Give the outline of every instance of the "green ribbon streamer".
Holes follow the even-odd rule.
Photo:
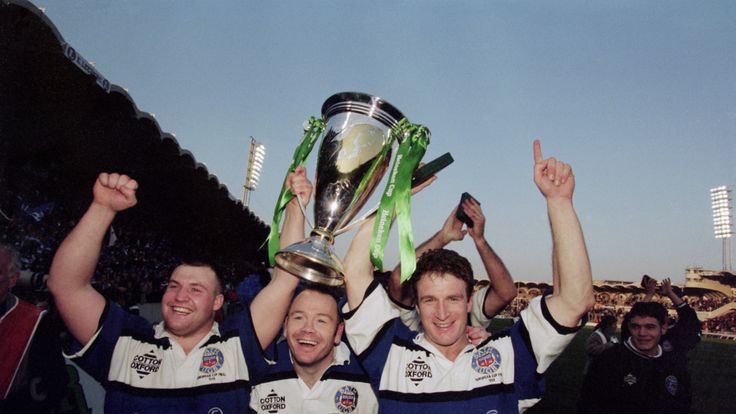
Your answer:
[[[371,261],[377,268],[382,269],[384,252],[393,218],[396,214],[398,224],[400,257],[401,263],[401,279],[402,283],[410,278],[416,267],[416,256],[414,248],[412,228],[410,217],[411,177],[425,152],[429,141],[429,131],[425,126],[409,123],[405,117],[391,132],[396,138],[403,137],[403,141],[399,146],[395,160],[378,209],[373,234],[371,246]]]
[[[325,129],[325,121],[311,116],[308,121],[309,126],[305,131],[303,138],[301,142],[295,151],[290,165],[285,177],[284,182],[290,173],[295,171],[296,167],[304,164],[305,160],[309,155],[316,141]],[[279,228],[284,209],[288,203],[294,196],[290,188],[284,186],[281,191],[278,197],[274,212],[269,236],[266,241],[268,244],[268,254],[270,265],[274,267],[275,261],[275,255],[280,247],[280,243]]]

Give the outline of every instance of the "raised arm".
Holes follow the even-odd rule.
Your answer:
[[[300,279],[278,266],[274,266],[272,278],[268,285],[258,293],[250,305],[250,310],[255,331],[257,335],[262,348],[266,347],[277,337],[285,318],[292,298]],[[295,197],[287,205],[285,209],[285,217],[280,236],[280,247],[283,248],[304,239],[304,225],[305,219]],[[305,207],[309,202],[313,185],[307,179],[305,167],[297,167],[294,172],[288,175],[284,185],[289,186],[294,194],[301,199]]]
[[[645,275],[642,280],[642,286],[645,290],[645,295],[641,301],[644,302],[648,302],[652,301],[657,288],[657,280],[653,278],[649,277]]]
[[[678,319],[675,325],[668,328],[667,335],[671,340],[675,342],[677,348],[690,351],[700,340],[701,330],[701,323],[697,316],[697,313],[681,298],[674,292],[669,277],[662,280],[662,293],[668,296],[672,301],[676,309],[678,315]]]
[[[357,308],[363,300],[366,291],[373,279],[373,267],[370,257],[369,252],[375,218],[375,215],[362,224],[353,239],[347,252],[343,262],[343,266],[345,273],[345,287],[349,310]]]
[[[136,193],[138,186],[136,181],[127,176],[116,173],[101,173],[93,186],[93,201],[79,222],[61,244],[54,257],[50,270],[47,285],[54,298],[58,310],[70,332],[80,343],[85,344],[93,337],[97,329],[100,317],[105,307],[105,298],[91,286],[91,280],[98,261],[104,237],[117,212],[133,207],[137,202]]]
[[[351,310],[356,308],[361,302],[366,290],[372,281],[373,269],[369,254],[373,228],[375,221],[375,215],[362,224],[351,243],[343,263],[345,274],[346,293],[348,300],[348,305]],[[393,271],[390,282],[389,293],[394,289],[401,290],[400,277],[400,265]],[[418,193],[432,184],[438,177],[432,176],[421,184],[411,189],[412,196]],[[428,246],[422,253],[432,248]],[[393,300],[400,300],[396,296]]]
[[[473,240],[483,263],[491,284],[486,294],[484,302],[483,311],[486,317],[491,318],[508,305],[517,296],[517,291],[510,273],[501,259],[495,252],[485,238],[485,217],[479,203],[472,199],[466,199],[463,204],[463,208],[465,212],[474,222],[474,226],[466,230]]]
[[[663,294],[667,296],[672,302],[676,308],[684,303],[683,299],[678,296],[674,291],[672,287],[670,278],[665,278],[662,282],[661,290]]]
[[[594,304],[591,269],[581,227],[573,205],[572,198],[575,185],[575,179],[570,165],[557,160],[553,156],[543,160],[540,141],[534,140],[534,180],[540,191],[546,200],[553,242],[553,266],[557,271],[559,279],[559,286],[547,300],[547,304],[552,317],[562,325],[570,327],[578,325],[580,319]]]
[[[443,248],[452,241],[461,240],[465,237],[466,231],[462,229],[463,223],[455,217],[456,207],[448,217],[439,231],[416,248],[415,252],[418,259],[421,255],[430,250]],[[389,294],[393,300],[401,303],[406,306],[413,306],[413,301],[411,295],[404,289],[400,282],[401,270],[400,264],[393,269],[389,282]]]

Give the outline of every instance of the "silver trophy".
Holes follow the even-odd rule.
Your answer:
[[[333,252],[334,237],[355,224],[348,225],[371,195],[385,173],[390,162],[394,135],[392,131],[404,116],[399,110],[381,98],[358,92],[344,92],[333,95],[322,105],[322,117],[327,122],[321,140],[316,171],[314,218],[314,227],[309,238],[301,242],[293,244],[277,252],[275,258],[277,264],[291,273],[310,281],[332,286],[343,285],[343,268],[340,260]]]

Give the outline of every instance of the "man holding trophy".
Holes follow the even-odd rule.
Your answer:
[[[304,287],[294,298],[284,323],[284,340],[277,343],[271,352],[276,363],[254,385],[251,396],[251,409],[257,412],[291,412],[320,413],[327,412],[374,413],[378,410],[377,400],[365,373],[347,345],[342,342],[343,323],[338,311],[338,303],[329,290],[336,287],[342,288],[343,278],[342,264],[332,251],[334,237],[350,228],[348,224],[371,194],[387,169],[394,143],[399,142],[395,163],[382,202],[384,222],[387,226],[376,231],[387,234],[394,210],[401,210],[400,217],[408,223],[408,200],[411,190],[411,175],[424,152],[429,136],[426,128],[410,124],[398,110],[382,99],[361,93],[341,93],[332,96],[323,105],[322,114],[326,121],[313,119],[309,121],[302,144],[297,148],[286,179],[286,185],[277,203],[270,239],[270,252],[277,265],[306,280]],[[311,191],[305,191],[298,201],[287,184],[308,183],[302,164],[318,137],[323,137],[319,152],[316,178],[315,225],[309,239],[275,252],[282,206],[299,201],[302,206],[308,202]],[[402,235],[412,249],[411,230],[406,228]],[[428,186],[435,179],[431,178],[415,190]],[[293,291],[283,291],[284,295],[292,296]],[[374,250],[382,254],[382,244]]]
[[[271,282],[258,294],[249,307],[220,324],[213,319],[223,303],[222,283],[214,265],[200,261],[189,261],[181,264],[173,270],[161,303],[162,322],[153,327],[142,317],[128,313],[94,289],[91,282],[106,232],[117,214],[136,205],[138,183],[128,176],[116,173],[101,173],[93,186],[93,201],[84,215],[56,252],[51,268],[48,285],[61,315],[75,341],[71,358],[106,388],[105,409],[106,413],[154,412],[201,413],[244,412],[248,409],[250,385],[267,367],[261,351],[276,338],[292,297],[283,293],[295,290],[298,279],[276,268]],[[304,219],[295,201],[287,206],[287,216],[282,233],[282,241],[285,245],[303,238]],[[297,194],[305,189],[297,184],[292,187]]]
[[[290,413],[294,412],[311,413],[343,412],[358,414],[375,414],[378,409],[377,399],[362,368],[347,344],[342,341],[344,325],[337,305],[343,292],[342,288],[305,281],[293,299],[283,325],[283,339],[276,342],[267,352],[272,363],[263,375],[252,384],[250,407],[255,413]],[[299,194],[299,201],[307,205],[311,191],[311,184],[306,177],[306,170],[300,166],[287,175],[286,187],[291,189],[293,194]],[[287,297],[291,297],[296,289],[287,289],[280,292]],[[287,222],[293,214],[303,215],[299,210],[287,212]],[[297,203],[295,198],[290,203]]]
[[[471,294],[473,273],[467,260],[454,252],[442,249],[430,251],[421,257],[410,281],[416,300],[416,310],[421,319],[424,333],[417,334],[404,326],[386,293],[372,278],[373,266],[366,253],[370,242],[370,222],[363,226],[353,240],[345,260],[345,280],[349,311],[345,316],[348,340],[361,361],[378,396],[382,413],[433,413],[462,412],[467,413],[520,412],[535,404],[542,395],[542,375],[556,357],[560,355],[582,325],[581,320],[594,303],[590,265],[580,225],[572,203],[575,180],[570,166],[553,158],[543,159],[539,142],[534,141],[534,181],[545,199],[553,238],[553,294],[533,301],[509,331],[500,333],[476,346],[471,345],[465,335],[468,311],[472,308]]]

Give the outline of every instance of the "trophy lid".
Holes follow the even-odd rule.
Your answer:
[[[398,109],[388,102],[379,97],[364,93],[358,92],[340,92],[329,97],[324,103],[322,107],[322,116],[326,119],[335,114],[343,112],[354,112],[369,116],[379,121],[390,128],[396,125],[399,121],[405,117]]]

